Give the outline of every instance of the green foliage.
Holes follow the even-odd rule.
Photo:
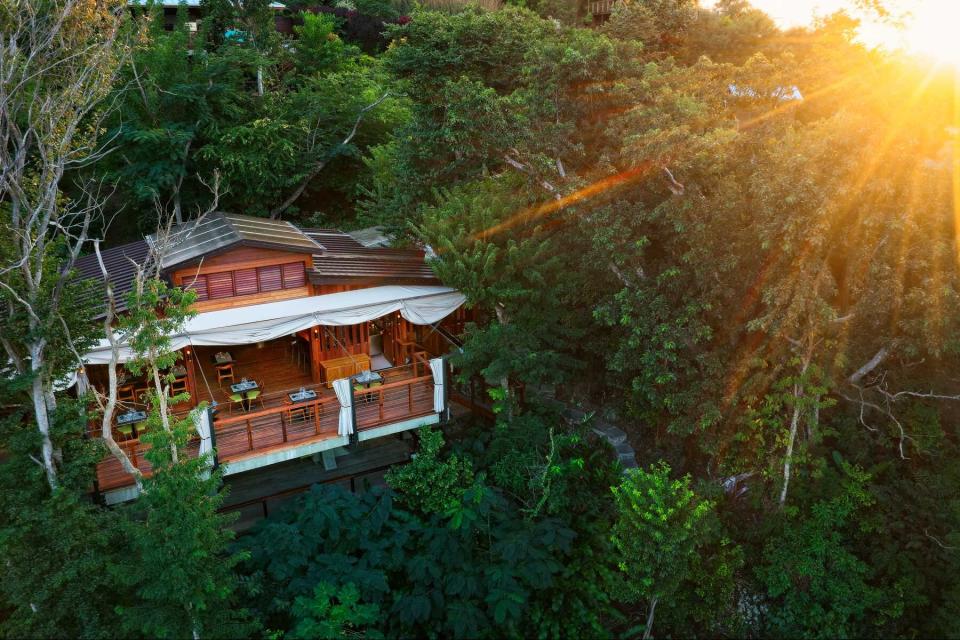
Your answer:
[[[201,637],[235,637],[247,631],[242,614],[233,607],[233,594],[237,584],[233,568],[243,557],[227,552],[233,535],[228,526],[234,518],[216,513],[222,502],[219,473],[210,471],[210,457],[197,458],[187,454],[186,445],[193,427],[193,417],[175,421],[168,435],[154,412],[147,423],[151,448],[146,454],[156,472],[145,480],[142,497],[126,509],[132,510],[127,536],[132,561],[125,571],[128,588],[137,598],[134,604],[117,607],[126,634],[166,638],[188,637],[196,633]],[[172,454],[174,447],[179,459],[175,461]]]
[[[338,589],[321,582],[316,587],[312,598],[298,597],[293,606],[293,616],[299,622],[288,636],[298,640],[335,640],[346,637],[364,637],[372,640],[383,637],[377,630],[364,628],[379,622],[379,608],[373,604],[359,604],[360,593],[355,584],[349,583]]]
[[[404,506],[424,501],[419,484],[413,483],[413,496],[378,490],[355,496],[335,487],[317,486],[290,509],[262,523],[253,535],[239,542],[250,554],[242,569],[250,575],[250,607],[259,609],[268,628],[297,629],[306,614],[310,624],[339,625],[343,619],[324,603],[320,615],[289,604],[319,597],[326,604],[334,593],[350,592],[347,608],[382,611],[373,629],[393,637],[438,633],[455,637],[556,637],[571,633],[606,634],[602,621],[613,612],[604,585],[612,563],[607,532],[610,518],[609,476],[600,472],[609,462],[586,471],[583,464],[567,464],[567,455],[583,454],[584,446],[571,444],[555,456],[554,465],[561,469],[557,483],[566,497],[552,502],[567,509],[524,510],[481,474],[447,505],[447,512],[413,513]],[[437,437],[425,435],[418,459],[431,457],[431,466],[463,464],[462,454],[436,459]],[[498,442],[489,455],[529,443],[512,439],[513,445]],[[479,443],[469,451],[486,451]]]
[[[571,335],[569,328],[556,321],[561,317],[563,300],[557,288],[561,263],[554,241],[547,232],[536,225],[535,214],[536,202],[517,180],[496,177],[440,194],[441,205],[426,211],[417,232],[438,254],[430,264],[440,279],[463,292],[469,305],[497,318],[495,323],[470,328],[464,353],[454,360],[467,376],[478,372],[490,379],[500,381],[512,376],[529,383],[556,380],[563,364],[552,344],[558,337]],[[522,235],[502,232],[513,227],[527,231]]]
[[[665,462],[651,467],[648,471],[637,469],[628,471],[620,485],[612,488],[618,509],[618,518],[611,535],[618,554],[620,568],[624,575],[623,596],[629,601],[670,600],[684,582],[691,577],[692,561],[705,541],[705,521],[714,507],[713,503],[699,499],[690,487],[690,477],[674,480],[669,479],[670,469]]]
[[[451,187],[483,177],[486,173],[509,167],[508,157],[528,168],[523,174],[533,186],[545,179],[557,184],[556,161],[559,157],[571,174],[583,159],[583,147],[598,128],[591,117],[610,106],[606,95],[594,92],[587,98],[586,85],[612,80],[624,64],[613,43],[592,31],[563,28],[526,10],[508,6],[496,12],[471,8],[453,15],[436,12],[416,12],[408,25],[388,27],[394,43],[384,56],[386,67],[413,100],[410,120],[397,131],[391,151],[394,161],[389,192],[379,188],[387,179],[379,176],[375,188],[366,191],[365,218],[402,230],[421,201],[428,201],[435,186]]]
[[[216,1],[207,3],[208,17],[200,34],[188,33],[185,12],[181,9],[173,31],[164,31],[164,18],[158,8],[152,12],[128,63],[115,99],[119,102],[113,130],[124,153],[107,156],[96,168],[119,181],[122,190],[148,211],[157,203],[186,217],[210,205],[215,172],[220,178],[220,206],[265,216],[306,180],[317,190],[332,189],[343,197],[352,196],[361,166],[358,158],[365,147],[379,141],[406,116],[403,99],[392,97],[360,116],[362,110],[387,93],[388,80],[377,61],[337,37],[333,17],[306,13],[297,31],[296,46],[281,46],[273,29],[273,11],[266,2],[236,4]],[[150,214],[139,216],[141,229],[152,229],[156,222]],[[358,129],[351,143],[342,144],[359,119]],[[222,41],[222,34],[227,30],[245,34]],[[190,50],[193,45],[208,40],[206,49]]]
[[[411,510],[427,514],[444,514],[454,509],[460,502],[463,492],[473,483],[474,477],[471,462],[453,454],[444,460],[440,460],[440,452],[444,443],[441,431],[426,427],[417,432],[420,446],[416,456],[409,464],[397,467],[388,472],[386,479],[389,485],[398,492],[400,501]]]
[[[294,61],[297,73],[290,78],[294,82],[305,82],[311,77],[336,68],[349,55],[356,56],[357,52],[344,43],[336,33],[336,19],[331,15],[306,12],[300,14],[304,23],[294,28],[297,39]]]
[[[36,375],[48,386],[76,368],[75,348],[82,352],[96,343],[96,330],[93,321],[97,308],[88,301],[93,283],[70,280],[60,285],[57,277],[67,256],[68,247],[63,237],[53,237],[47,246],[36,270],[29,269],[30,277],[37,284],[35,294],[29,295],[24,270],[16,268],[4,268],[0,278],[0,303],[4,308],[3,325],[4,351],[1,357],[5,363],[14,358],[21,362],[21,366],[32,367],[30,360],[30,344],[42,339],[46,347]],[[14,266],[17,254],[13,244],[17,239],[9,223],[12,213],[7,205],[0,203],[0,264]],[[31,322],[31,316],[20,300],[27,302],[35,315],[37,322]],[[12,375],[14,370],[0,369]]]
[[[868,474],[840,460],[840,487],[833,497],[814,503],[809,513],[786,519],[781,534],[771,536],[765,546],[762,565],[757,568],[757,576],[776,605],[768,607],[766,621],[769,633],[807,637],[860,637],[874,634],[870,625],[882,625],[887,615],[897,616],[896,605],[884,611],[882,591],[870,583],[871,571],[868,565],[850,551],[844,543],[844,530],[853,525],[857,515],[874,502],[865,486],[870,479]]]
[[[61,402],[53,420],[53,439],[69,462],[61,468],[61,486],[51,494],[42,470],[30,457],[39,447],[39,435],[22,409],[0,416],[0,440],[6,456],[0,467],[0,547],[4,560],[4,569],[0,576],[0,605],[4,612],[0,638],[47,637],[114,638],[122,635],[113,608],[127,601],[120,586],[119,566],[123,561],[124,523],[117,513],[98,507],[83,494],[92,479],[92,466],[103,454],[103,449],[78,438],[86,423],[79,404]],[[7,406],[19,391],[17,380],[0,380],[0,405]]]

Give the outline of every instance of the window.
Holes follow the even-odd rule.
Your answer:
[[[259,278],[260,292],[266,292],[279,290],[283,288],[281,267],[278,265],[273,266],[262,267],[257,270]]]
[[[219,298],[228,298],[233,296],[233,271],[222,271],[219,273],[212,273],[207,276],[207,293],[213,301]]]
[[[193,290],[197,296],[197,301],[202,301],[208,299],[207,279],[205,275],[201,275],[194,277],[186,277],[181,280],[181,283],[184,289]]]
[[[180,277],[180,285],[184,288],[196,291],[198,301],[248,295],[302,287],[307,284],[304,262],[280,264],[262,267],[220,272],[196,276],[192,275]]]
[[[235,294],[239,296],[242,295],[254,294],[259,292],[257,270],[253,268],[249,269],[238,270],[234,272]]]
[[[305,268],[302,262],[290,263],[282,265],[283,287],[285,289],[299,287],[305,285]]]

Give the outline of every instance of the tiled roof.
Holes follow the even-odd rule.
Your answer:
[[[309,274],[313,283],[334,283],[343,281],[368,284],[390,283],[395,284],[431,284],[439,282],[432,270],[425,261],[423,252],[415,249],[398,249],[363,246],[348,234],[333,229],[304,229],[304,233],[321,246],[323,250],[313,254],[313,269]]]
[[[349,235],[341,231],[334,229],[302,229],[303,233],[316,243],[323,249],[332,252],[357,250],[365,247]]]
[[[101,255],[113,286],[118,312],[126,309],[126,296],[132,289],[137,265],[143,265],[149,254],[149,244],[144,240],[140,240],[115,247],[101,250]],[[80,279],[89,279],[98,283],[97,291],[104,291],[101,303],[104,307],[100,312],[101,317],[106,312],[106,298],[103,280],[102,272],[95,254],[79,257],[75,264],[75,268]]]
[[[311,253],[314,267],[308,271],[310,281],[317,284],[440,284],[420,250],[366,247],[346,233],[333,229],[300,229],[287,222],[223,213],[213,213],[198,221],[191,221],[174,230],[172,246],[168,248],[162,261],[162,267],[165,271],[189,261],[236,246],[249,245]],[[146,239],[101,251],[115,289],[119,310],[125,309],[125,297],[132,287],[136,264],[144,264],[156,237],[149,235]],[[79,258],[75,267],[80,278],[96,280],[101,287],[103,280],[95,255]]]
[[[314,252],[319,246],[291,223],[244,215],[217,212],[208,215],[197,221],[190,221],[173,230],[171,234],[171,246],[164,251],[162,266],[167,269],[238,244],[305,252]],[[152,244],[156,242],[156,235],[151,235],[146,239]]]

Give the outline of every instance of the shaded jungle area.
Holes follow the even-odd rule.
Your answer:
[[[310,227],[383,227],[398,243],[430,246],[437,276],[464,293],[476,318],[454,363],[462,377],[488,381],[494,420],[464,420],[420,434],[416,459],[388,473],[388,486],[358,494],[320,485],[240,537],[229,531],[218,472],[206,476],[203,461],[176,456],[189,438],[190,421],[156,430],[154,473],[138,501],[109,510],[88,500],[93,468],[106,449],[95,439],[82,439],[88,403],[60,396],[51,412],[52,461],[45,464],[31,400],[76,366],[73,355],[102,331],[78,285],[65,286],[63,308],[39,319],[18,306],[36,288],[16,269],[0,273],[5,350],[13,363],[41,336],[51,352],[31,375],[0,376],[3,463],[0,467],[0,637],[397,637],[960,637],[960,404],[960,245],[960,77],[956,69],[864,47],[856,41],[856,20],[840,12],[807,29],[784,31],[745,1],[641,0],[620,3],[599,27],[576,4],[555,0],[509,2],[497,11],[373,0],[344,0],[335,7],[290,3],[294,35],[279,35],[267,1],[203,0],[201,25],[193,32],[184,6],[169,31],[158,6],[123,18],[96,122],[81,133],[112,148],[93,162],[67,166],[56,198],[82,203],[92,181],[102,186],[108,243],[120,244],[208,208],[280,218]],[[564,405],[583,407],[626,430],[641,468],[624,474],[606,442],[558,411]],[[149,293],[132,294],[139,332],[170,310]],[[16,263],[18,237],[0,236],[0,264]],[[39,268],[56,271],[65,249],[53,241]],[[95,29],[72,31],[76,51],[100,37]],[[92,0],[80,22],[100,19]],[[4,197],[4,226],[17,213]]]

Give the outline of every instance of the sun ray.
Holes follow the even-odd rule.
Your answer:
[[[957,239],[958,263],[960,263],[960,66],[954,68],[953,99],[953,123],[951,156],[952,160],[952,196],[954,219],[954,228]]]
[[[475,234],[474,239],[485,237],[496,234],[516,226],[545,216],[634,180],[647,173],[652,169],[652,162],[641,165],[598,180],[568,195],[531,207],[526,208],[518,212],[501,222]]]

